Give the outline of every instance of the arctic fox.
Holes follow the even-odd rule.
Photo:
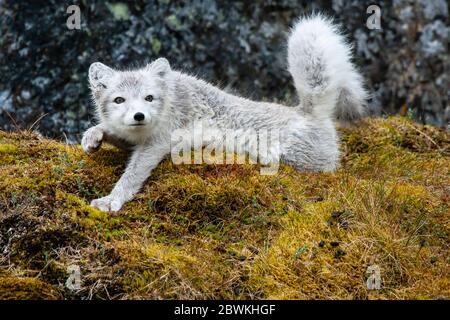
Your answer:
[[[280,160],[300,170],[319,171],[334,171],[339,164],[339,148],[335,119],[355,119],[364,115],[366,95],[362,78],[351,62],[351,48],[331,20],[321,14],[298,19],[291,31],[288,41],[288,67],[293,79],[300,101],[299,106],[289,107],[273,103],[257,102],[227,93],[200,79],[171,69],[168,61],[161,57],[140,70],[118,71],[98,62],[93,63],[89,70],[89,81],[96,107],[99,124],[87,130],[82,139],[82,147],[86,153],[96,152],[104,141],[133,152],[125,171],[109,195],[91,202],[92,206],[104,211],[119,211],[124,203],[133,199],[153,170],[165,156],[171,153],[171,134],[176,130],[192,126],[195,121],[201,121],[212,128],[239,130],[247,129],[258,130],[277,130],[281,134],[279,150]],[[272,154],[262,161],[269,163],[276,155]]]

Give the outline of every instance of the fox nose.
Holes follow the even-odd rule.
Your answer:
[[[139,112],[134,115],[134,119],[137,121],[141,121],[145,119],[145,115],[143,113]]]

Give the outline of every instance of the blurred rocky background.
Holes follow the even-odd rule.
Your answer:
[[[412,0],[376,1],[342,0],[309,2],[285,0],[254,1],[196,0],[187,2],[166,0],[118,2],[92,1],[0,1],[0,128],[10,130],[33,127],[48,136],[76,141],[80,138],[80,133],[93,123],[93,108],[88,89],[87,74],[89,65],[96,60],[117,67],[136,66],[160,56],[166,56],[174,67],[199,75],[209,81],[224,85],[252,98],[295,103],[296,99],[290,77],[286,69],[286,36],[290,26],[296,17],[314,10],[331,14],[344,27],[355,49],[357,63],[363,72],[371,93],[370,108],[375,115],[399,114],[411,117],[420,122],[443,127],[448,125],[450,119],[449,90],[449,11],[447,0]],[[365,11],[373,3],[381,8],[381,30],[370,30],[365,24],[371,14]],[[66,24],[70,14],[65,11],[73,3],[81,8],[81,29],[69,30]]]

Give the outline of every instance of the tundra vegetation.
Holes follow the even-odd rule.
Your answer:
[[[0,299],[220,299],[433,299],[450,297],[450,229],[449,220],[450,133],[434,127],[419,125],[403,118],[368,119],[356,126],[341,128],[342,166],[336,173],[304,173],[282,164],[277,175],[261,176],[257,165],[174,165],[169,159],[160,164],[136,199],[114,215],[89,207],[90,200],[108,194],[124,168],[128,155],[112,147],[105,147],[93,156],[84,155],[79,145],[69,145],[26,131],[14,133],[0,132]],[[82,286],[72,291],[66,286],[69,266],[79,266]],[[381,290],[369,289],[366,282],[374,265],[380,269]]]

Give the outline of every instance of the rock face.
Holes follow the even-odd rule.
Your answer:
[[[143,1],[129,2],[78,1],[80,12],[80,29],[69,30],[66,23],[73,12],[59,1],[51,0],[44,3],[13,1],[0,1],[0,62],[0,128],[29,127],[42,116],[37,127],[45,136],[67,137],[72,141],[79,139],[79,133],[89,126],[93,117],[87,81],[87,73],[90,62],[99,61],[121,68],[141,64],[160,56],[168,57],[173,66],[199,75],[207,80],[223,84],[255,99],[279,100],[294,104],[296,100],[290,77],[286,70],[285,47],[286,34],[296,17],[312,10],[319,10],[334,16],[344,27],[355,48],[356,60],[367,80],[367,87],[372,93],[370,104],[373,113],[408,114],[418,121],[444,127],[450,120],[449,93],[449,60],[448,40],[450,31],[448,5],[445,0],[415,0],[378,1],[381,11],[381,29],[369,29],[365,23],[372,14],[365,12],[372,1],[317,1],[313,4],[303,1],[233,1],[193,1],[186,5],[163,0],[147,3]]]

